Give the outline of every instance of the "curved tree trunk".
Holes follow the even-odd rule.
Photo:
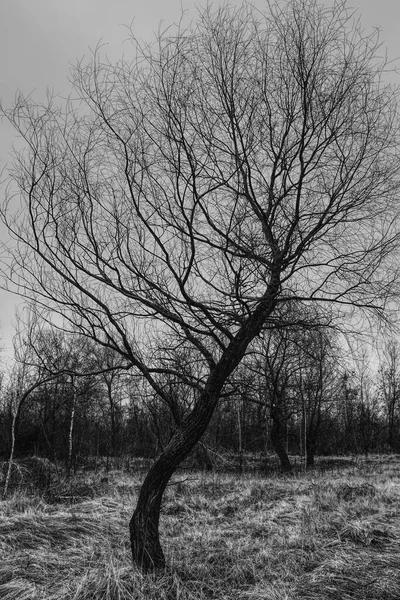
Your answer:
[[[181,429],[175,434],[165,450],[151,468],[142,486],[136,508],[129,524],[131,545],[133,562],[146,572],[164,569],[166,565],[163,551],[161,547],[159,536],[159,521],[162,497],[169,480],[179,465],[190,453],[197,443],[207,426],[209,419],[205,412],[204,420],[200,420],[191,427]]]
[[[208,424],[218,400],[218,396],[209,396],[206,403],[199,403],[187,420],[176,432],[164,451],[151,467],[142,486],[137,504],[129,525],[133,562],[145,571],[161,570],[165,568],[165,559],[159,539],[159,520],[162,497],[169,480],[183,460],[187,457],[200,439]]]
[[[165,568],[165,558],[161,546],[159,536],[159,520],[162,497],[169,479],[173,472],[164,470],[165,461],[168,460],[168,455],[164,452],[158,461],[154,464],[147,476],[142,486],[136,508],[129,524],[131,545],[133,562],[145,571],[161,570]]]
[[[11,446],[5,483],[3,491],[3,499],[5,499],[7,495],[10,482],[12,468],[14,457],[15,449],[16,437],[18,422],[20,414],[22,407],[26,400],[29,396],[36,388],[45,383],[52,380],[55,376],[51,376],[46,379],[40,380],[32,385],[19,397],[17,397],[17,402],[14,413],[12,418],[11,431]]]
[[[159,570],[165,568],[165,558],[159,541],[159,521],[162,497],[169,480],[181,463],[189,454],[201,438],[209,423],[216,407],[223,387],[229,377],[241,361],[249,344],[260,332],[266,319],[274,310],[276,303],[276,295],[279,289],[279,264],[274,272],[262,301],[232,339],[216,364],[210,356],[210,375],[192,411],[176,430],[167,446],[150,469],[143,483],[137,504],[129,525],[133,562],[145,571]]]

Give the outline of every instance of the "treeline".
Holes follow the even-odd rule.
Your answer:
[[[392,340],[387,342],[378,368],[371,369],[367,355],[348,358],[337,335],[327,327],[297,328],[267,330],[252,348],[225,388],[206,434],[193,456],[199,466],[212,469],[214,456],[230,453],[236,456],[240,467],[246,452],[258,455],[262,465],[272,452],[276,453],[282,470],[291,470],[294,456],[300,457],[304,465],[313,466],[315,456],[340,454],[400,451],[400,345]],[[16,346],[15,365],[9,377],[2,377],[0,413],[0,452],[3,459],[33,455],[64,463],[67,471],[97,460],[113,459],[113,464],[128,457],[154,458],[163,450],[196,401],[195,384],[193,395],[187,393],[188,386],[165,370],[163,384],[175,402],[167,406],[150,386],[131,369],[127,369],[110,349],[102,349],[80,338],[68,337],[54,330],[38,330],[33,334],[22,336]],[[176,368],[194,381],[202,379],[191,357],[182,353],[177,360]]]

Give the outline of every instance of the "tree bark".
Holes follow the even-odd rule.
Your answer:
[[[164,470],[165,460],[168,460],[168,456],[165,452],[163,456],[159,458],[155,463],[146,478],[141,489],[137,505],[130,522],[129,527],[133,562],[146,572],[165,569],[165,558],[161,546],[159,536],[159,521],[162,497],[172,472]]]
[[[275,407],[271,411],[272,424],[270,436],[272,445],[280,461],[281,472],[291,472],[292,469],[291,464],[283,444],[282,445],[281,429],[281,421],[279,413]]]
[[[145,479],[140,492],[138,501],[129,526],[133,562],[146,572],[165,569],[165,558],[159,541],[159,520],[162,497],[169,480],[179,465],[189,454],[200,439],[206,428],[210,419],[218,398],[208,397],[208,405],[198,412],[198,419],[191,419],[191,422],[182,425],[173,436],[166,448],[150,469]]]
[[[146,572],[165,569],[165,558],[159,541],[159,521],[162,497],[169,480],[179,465],[190,453],[200,439],[207,427],[219,398],[219,390],[215,389],[214,393],[209,392],[207,396],[203,395],[191,414],[176,432],[163,452],[150,469],[141,488],[138,501],[129,526],[133,562]],[[222,387],[223,382],[216,383],[216,387]]]

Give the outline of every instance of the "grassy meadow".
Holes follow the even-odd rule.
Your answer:
[[[286,476],[187,472],[180,472],[168,488],[163,506],[161,524],[163,544],[169,567],[163,576],[147,576],[132,567],[129,543],[128,526],[143,474],[129,474],[116,470],[110,472],[78,474],[68,482],[60,478],[44,492],[16,485],[7,499],[0,502],[0,600],[201,600],[205,599],[248,600],[400,600],[400,455],[351,461],[345,459],[317,466],[313,471]]]

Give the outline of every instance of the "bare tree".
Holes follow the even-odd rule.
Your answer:
[[[354,369],[352,378],[357,392],[354,396],[354,411],[356,414],[356,429],[355,442],[356,450],[360,449],[365,455],[372,451],[382,450],[382,441],[385,441],[386,428],[383,422],[381,399],[379,392],[379,372],[377,383],[375,370],[371,368],[371,351],[365,347],[360,350],[354,352]]]
[[[398,450],[399,446],[398,437],[400,422],[399,414],[400,402],[400,344],[394,339],[389,339],[385,344],[382,363],[379,370],[378,383],[382,397],[385,411],[387,418],[387,442],[389,447],[393,450]]]
[[[281,471],[291,472],[291,464],[288,456],[289,438],[294,436],[293,427],[294,422],[300,423],[299,433],[301,454],[303,447],[307,467],[313,466],[322,418],[332,401],[337,384],[337,373],[335,369],[339,355],[334,343],[335,334],[327,314],[319,315],[315,304],[310,311],[305,305],[291,303],[290,310],[280,314],[279,328],[266,329],[261,335],[257,344],[253,344],[253,353],[242,362],[252,374],[254,387],[260,389],[251,402],[262,403],[268,410],[271,422],[270,437],[272,445],[280,461]]]
[[[27,324],[24,324],[23,319],[17,313],[17,330],[13,342],[15,363],[10,378],[9,386],[10,402],[11,424],[10,436],[11,440],[7,472],[2,497],[6,498],[9,488],[14,461],[18,423],[21,411],[25,403],[35,390],[41,386],[54,379],[54,375],[41,368],[37,368],[33,359],[33,348],[32,341],[41,334],[34,314],[30,313]]]
[[[338,367],[340,363],[340,357],[333,332],[323,327],[303,332],[298,341],[300,344],[297,359],[296,386],[299,398],[301,411],[301,425],[306,467],[313,467],[315,454],[320,441],[320,431],[324,415],[330,410],[337,394],[340,381]]]
[[[284,438],[287,437],[287,425],[296,408],[296,402],[294,386],[294,380],[298,367],[297,357],[299,353],[298,347],[293,344],[293,332],[286,328],[275,332],[268,332],[264,337],[260,355],[255,366],[256,370],[264,374],[265,397],[264,402],[268,404],[271,421],[270,437],[272,445],[280,461],[281,471],[290,472],[292,467],[288,456],[287,443],[285,448]]]
[[[7,198],[1,214],[13,237],[9,286],[42,304],[44,316],[63,326],[119,353],[124,364],[140,372],[165,404],[173,409],[176,403],[162,384],[168,374],[182,381],[191,408],[145,478],[130,525],[133,560],[145,570],[164,568],[165,560],[158,533],[161,502],[168,480],[204,433],[226,383],[266,324],[278,322],[281,307],[295,301],[335,305],[336,317],[343,319],[358,308],[383,316],[396,276],[393,255],[398,239],[398,117],[395,91],[381,81],[387,65],[381,58],[377,34],[367,36],[341,1],[325,9],[312,0],[291,0],[283,6],[271,3],[263,14],[245,3],[240,9],[206,7],[188,28],[167,29],[149,46],[133,40],[134,60],[111,64],[96,52],[89,63],[79,63],[73,74],[73,99],[62,109],[53,98],[43,107],[22,96],[4,113],[27,143],[27,151],[17,155]],[[175,369],[175,350],[188,349],[196,358],[191,374]],[[17,217],[13,210],[19,196],[23,205]]]

